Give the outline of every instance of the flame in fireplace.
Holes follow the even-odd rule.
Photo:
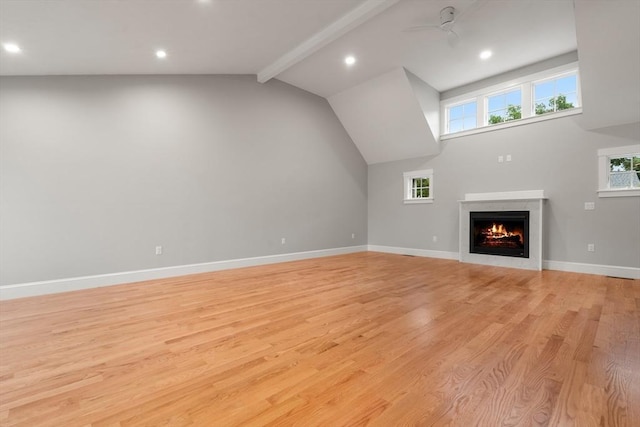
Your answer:
[[[497,227],[495,223],[494,222],[490,230],[493,235],[505,235],[508,233],[505,227],[501,224],[497,225]]]
[[[491,227],[487,229],[484,233],[485,237],[491,239],[499,239],[518,236],[522,239],[522,234],[518,232],[509,232],[503,224],[499,224],[493,223]]]

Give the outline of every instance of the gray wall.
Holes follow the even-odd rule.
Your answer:
[[[596,191],[598,182],[597,149],[601,148],[637,144],[640,139],[640,123],[606,129],[598,133],[586,131],[579,125],[581,117],[572,116],[453,139],[443,142],[443,152],[436,157],[405,160],[369,166],[369,187],[368,210],[369,244],[454,252],[458,252],[458,201],[467,193],[544,189],[549,200],[546,202],[543,259],[548,260],[632,267],[640,267],[640,197],[598,198]],[[403,205],[403,172],[425,168],[434,168],[435,200],[433,204]],[[497,156],[512,154],[512,162],[498,163]],[[595,202],[596,211],[585,211],[583,204],[588,201]],[[596,251],[592,253],[586,251],[587,243],[595,243]],[[439,242],[431,241],[435,234]]]
[[[367,165],[324,99],[277,81],[259,85],[253,76],[114,76],[110,77],[44,77],[0,79],[0,281],[2,285],[187,264],[365,244],[367,240]],[[154,246],[163,245],[165,254],[156,257]],[[279,243],[286,236],[286,246]]]

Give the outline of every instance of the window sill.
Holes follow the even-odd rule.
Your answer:
[[[555,119],[570,116],[577,115],[582,113],[582,107],[578,107],[569,110],[565,110],[553,113],[549,113],[544,115],[533,116],[493,125],[488,125],[466,131],[464,131],[448,134],[444,134],[440,136],[440,141],[466,136],[508,128],[525,125],[533,123]]]
[[[636,197],[640,196],[640,189],[630,188],[624,189],[602,189],[598,190],[598,197]]]
[[[433,199],[431,198],[426,198],[422,199],[406,199],[404,200],[404,204],[428,204],[433,203]]]

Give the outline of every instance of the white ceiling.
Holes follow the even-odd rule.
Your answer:
[[[327,97],[398,67],[404,67],[440,91],[458,86],[576,49],[576,42],[572,0],[232,0],[0,0],[0,42],[18,42],[24,50],[20,55],[0,54],[0,75],[98,74],[258,74],[301,45],[311,42],[312,48],[301,54],[297,52],[276,78],[319,95]],[[439,11],[450,4],[462,13],[453,28],[460,36],[460,43],[454,49],[449,45],[445,34],[437,29],[414,32],[402,32],[405,28],[417,25],[439,23]],[[494,50],[493,59],[484,62],[478,59],[479,50],[487,48]],[[346,54],[356,55],[357,63],[349,69],[342,61]],[[165,60],[158,60],[152,53],[159,48],[165,48],[170,56]],[[339,28],[335,28],[346,15],[350,20]],[[359,12],[357,8],[367,8],[368,14]]]
[[[0,61],[0,73],[4,75],[95,74],[254,74],[305,39],[356,7],[362,0],[159,0],[0,0],[0,42],[16,41],[24,51],[21,55],[11,56],[3,52]],[[153,52],[158,48],[166,49],[169,56],[165,61],[158,61]]]
[[[397,67],[404,67],[440,92],[577,49],[572,0],[404,0],[366,22],[338,40],[280,74],[277,78],[325,97],[332,95]],[[415,32],[404,32],[405,28],[426,24],[439,23],[439,10],[451,4],[463,14],[453,26],[460,42],[454,47],[450,46],[446,34],[438,29],[431,29]],[[358,65],[346,70],[341,60],[349,52],[358,58]],[[493,50],[493,58],[483,62],[478,54],[485,49]]]

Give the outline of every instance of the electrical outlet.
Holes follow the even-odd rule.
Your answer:
[[[504,162],[504,156],[500,155],[499,157],[498,155],[498,163],[500,163]]]
[[[437,236],[434,235],[432,238],[433,242],[437,242],[438,239]]]
[[[587,245],[587,250],[590,252],[595,252],[595,244],[591,243]]]
[[[593,202],[585,202],[584,205],[584,210],[595,210],[595,203]]]
[[[284,245],[286,244],[286,240],[283,236],[283,238],[281,238],[281,244]]]
[[[355,233],[352,233],[351,236],[352,239],[355,239]]]
[[[161,246],[156,246],[155,249],[155,254],[157,255],[161,255],[163,252],[163,247]]]
[[[511,154],[507,154],[506,157],[506,161],[508,162],[512,161],[512,157]]]

